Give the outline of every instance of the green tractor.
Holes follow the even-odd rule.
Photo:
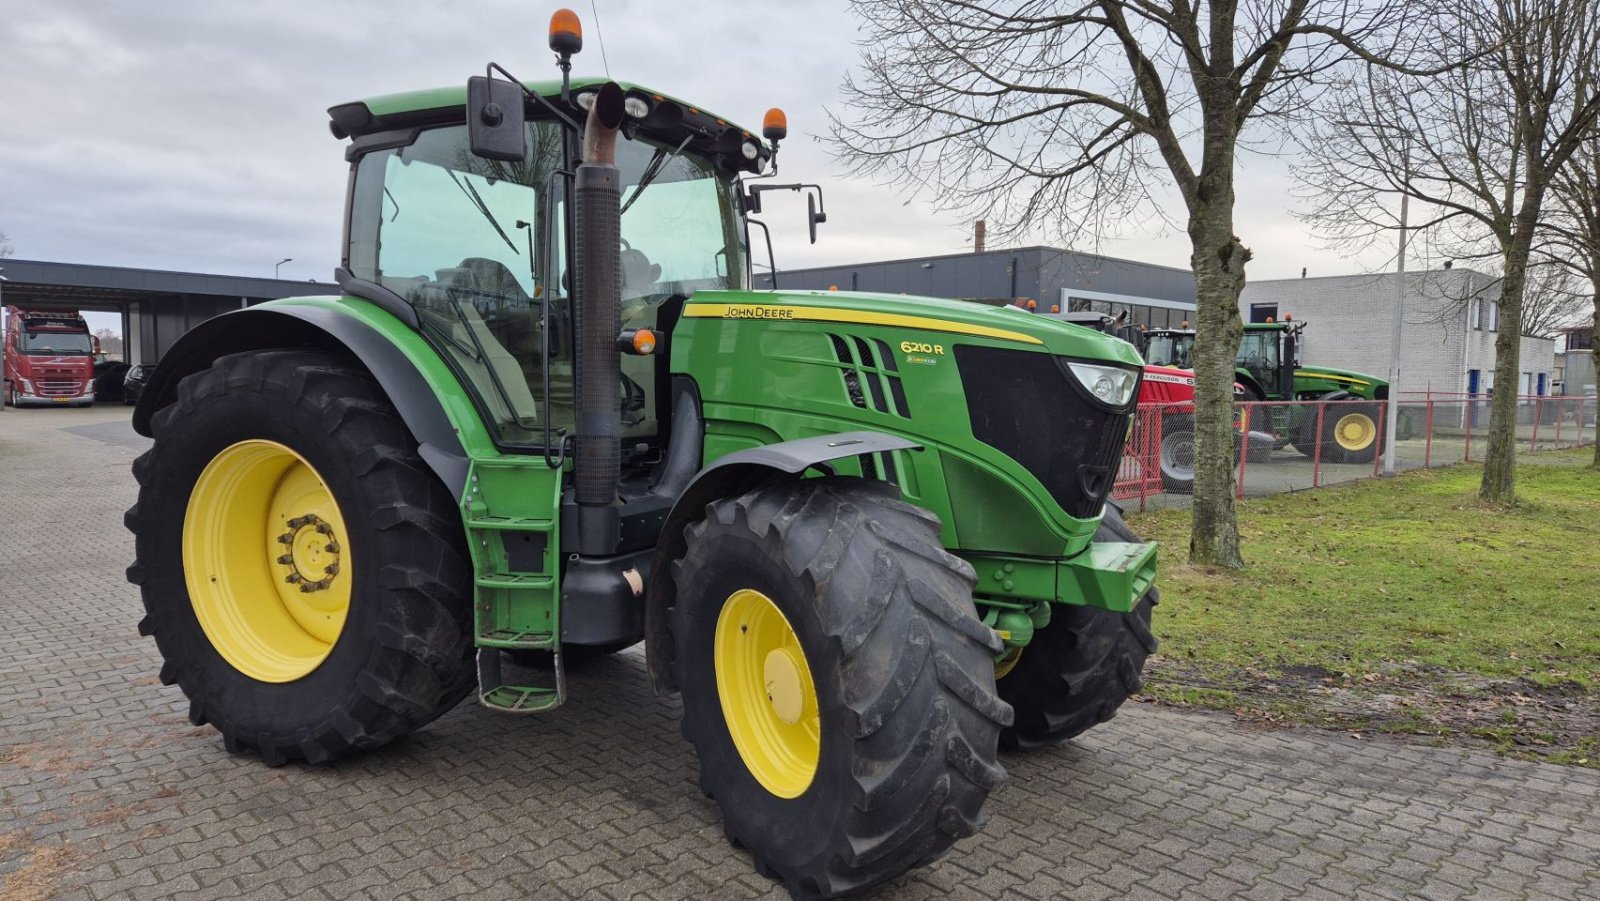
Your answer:
[[[1236,380],[1243,390],[1237,401],[1317,401],[1338,402],[1324,408],[1320,428],[1315,409],[1307,407],[1267,407],[1264,411],[1271,421],[1251,424],[1253,428],[1270,428],[1281,437],[1280,444],[1291,444],[1304,455],[1313,457],[1320,442],[1322,459],[1335,463],[1372,463],[1379,450],[1380,404],[1355,401],[1381,402],[1388,398],[1389,382],[1375,377],[1328,367],[1302,365],[1299,352],[1306,323],[1291,321],[1246,324],[1236,358]],[[1189,328],[1149,330],[1144,336],[1144,357],[1147,364],[1192,369],[1195,332]]]
[[[783,117],[769,112],[762,139],[699,107],[644,87],[567,76],[582,36],[564,10],[551,29],[564,77],[548,84],[478,76],[462,87],[383,96],[329,110],[350,167],[340,296],[283,299],[210,319],[180,339],[151,377],[133,421],[155,443],[134,465],[139,501],[127,514],[146,614],[140,625],[162,653],[161,682],[182,687],[193,723],[215,726],[229,751],[257,753],[267,764],[319,763],[390,742],[430,722],[469,694],[491,711],[532,715],[566,700],[566,667],[640,643],[655,690],[681,694],[684,733],[698,754],[701,789],[720,806],[728,838],[798,897],[830,897],[867,888],[934,859],[982,826],[984,801],[1005,777],[997,749],[1052,745],[1108,719],[1139,685],[1152,637],[1156,546],[1139,541],[1106,503],[1130,424],[1142,368],[1129,344],[1077,326],[976,304],[885,295],[751,289],[750,218],[774,170]]]

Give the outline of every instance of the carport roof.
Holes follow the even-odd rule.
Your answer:
[[[136,300],[160,300],[163,296],[184,295],[204,295],[262,300],[311,294],[337,293],[339,289],[330,282],[311,282],[71,263],[0,258],[0,274],[7,279],[0,291],[7,305],[112,306]]]

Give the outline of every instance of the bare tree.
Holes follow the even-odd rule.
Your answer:
[[[3,231],[0,231],[0,258],[10,257],[14,252],[14,247],[9,241],[7,234]]]
[[[1182,222],[1190,239],[1197,295],[1196,471],[1190,560],[1202,564],[1241,567],[1235,511],[1231,411],[1235,351],[1243,334],[1237,306],[1250,253],[1236,233],[1234,218],[1237,155],[1250,125],[1292,126],[1331,72],[1354,54],[1373,61],[1392,56],[1378,38],[1394,34],[1400,4],[1370,0],[1065,0],[983,0],[853,0],[867,28],[860,42],[864,73],[843,86],[853,119],[834,118],[832,131],[842,159],[899,185],[936,192],[942,205],[987,218],[1002,236],[1037,229],[1071,241],[1115,232],[1129,220],[1164,216],[1155,188],[1170,183],[1183,200]]]
[[[1574,162],[1557,174],[1552,187],[1552,196],[1556,202],[1557,214],[1547,223],[1554,234],[1549,246],[1552,259],[1588,281],[1591,292],[1593,333],[1600,336],[1600,127],[1596,127],[1582,144],[1574,157]],[[1600,469],[1600,440],[1596,440],[1593,468]]]
[[[1592,293],[1584,283],[1588,280],[1570,268],[1548,261],[1536,261],[1529,265],[1522,305],[1522,335],[1535,338],[1554,339],[1564,327],[1576,324],[1577,320],[1590,309]]]
[[[1520,337],[1526,332],[1524,298],[1531,262],[1544,230],[1541,223],[1548,188],[1567,166],[1600,115],[1600,94],[1594,82],[1594,61],[1600,49],[1600,11],[1596,0],[1415,0],[1414,30],[1430,32],[1424,44],[1438,54],[1466,59],[1466,64],[1424,77],[1371,68],[1360,83],[1341,93],[1337,111],[1307,142],[1312,158],[1303,170],[1317,195],[1311,218],[1336,239],[1361,244],[1394,227],[1385,201],[1398,194],[1423,202],[1424,220],[1410,226],[1445,255],[1461,258],[1482,257],[1486,246],[1500,271],[1495,379],[1502,388],[1492,399],[1489,440],[1479,497],[1502,506],[1514,503],[1516,391],[1503,389],[1518,384]]]

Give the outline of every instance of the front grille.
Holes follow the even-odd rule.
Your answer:
[[[39,396],[77,396],[81,390],[81,383],[74,381],[38,381],[37,385],[39,390]]]
[[[1033,474],[1067,513],[1080,519],[1098,516],[1114,481],[1133,408],[1132,402],[1121,410],[1110,410],[1092,399],[1067,370],[1065,360],[1044,353],[957,344],[955,351],[974,437],[1011,457]]]

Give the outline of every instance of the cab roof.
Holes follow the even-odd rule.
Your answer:
[[[458,85],[383,95],[334,106],[329,109],[331,130],[336,138],[354,138],[375,132],[427,124],[440,124],[464,118],[467,90],[464,82]],[[765,142],[745,128],[687,102],[635,83],[617,82],[625,93],[643,97],[655,104],[670,104],[672,117],[683,124],[709,131],[733,128],[744,138],[754,138],[766,150]],[[523,87],[544,97],[557,107],[575,117],[584,116],[584,109],[560,100],[561,84],[556,80],[522,82]],[[574,95],[606,83],[608,79],[600,77],[571,78],[570,93]]]

